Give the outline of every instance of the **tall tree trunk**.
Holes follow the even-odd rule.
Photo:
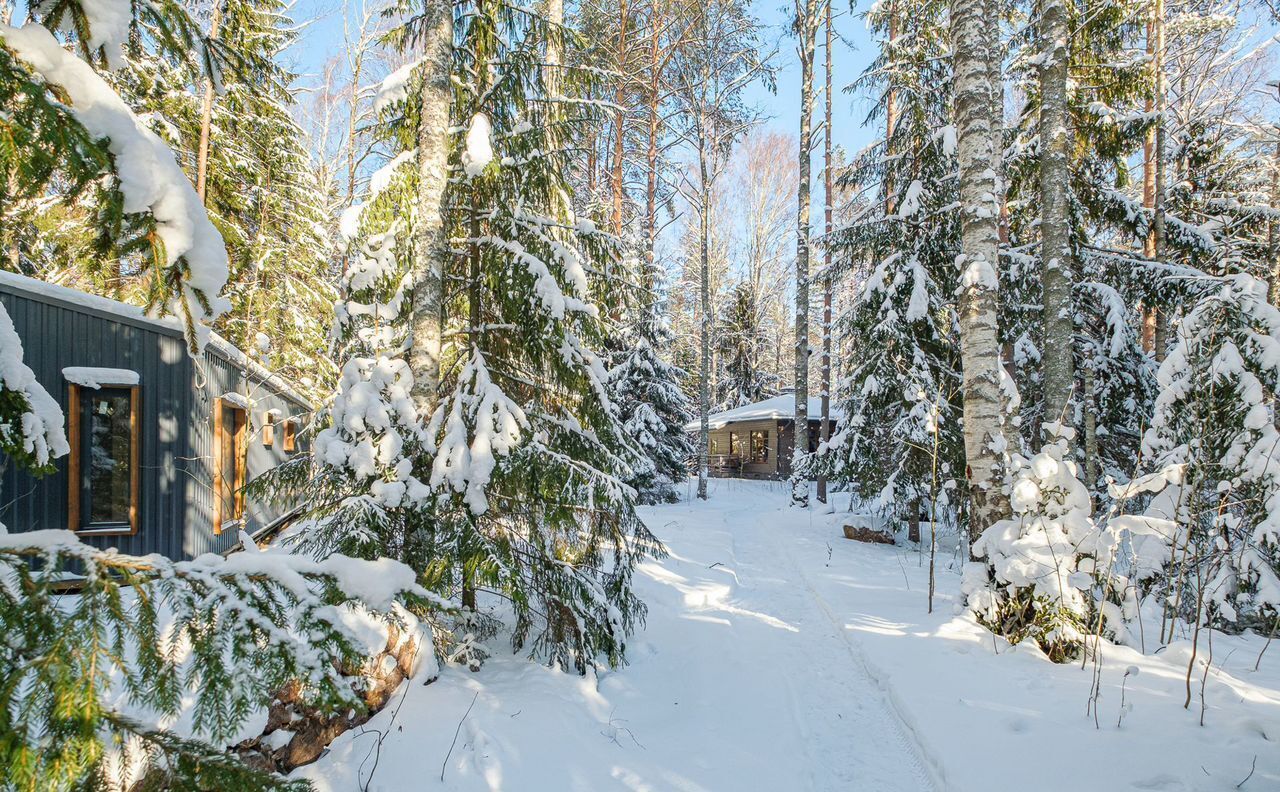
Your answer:
[[[1083,375],[1083,408],[1085,467],[1085,483],[1091,497],[1098,484],[1099,474],[1099,452],[1097,438],[1097,404],[1094,392],[1095,380],[1095,361],[1091,356],[1085,363]]]
[[[1154,0],[1152,25],[1154,29],[1153,60],[1155,75],[1155,110],[1156,114],[1154,194],[1152,243],[1154,260],[1163,265],[1166,257],[1166,230],[1165,226],[1167,170],[1166,159],[1166,128],[1165,117],[1167,88],[1165,70],[1165,0]],[[1163,361],[1167,344],[1167,314],[1157,306],[1156,310],[1153,345],[1156,361]]]
[[[1271,266],[1271,279],[1269,293],[1271,305],[1280,307],[1280,235],[1277,228],[1277,221],[1273,218],[1268,221],[1268,256]],[[1270,205],[1273,211],[1280,208],[1280,139],[1275,144],[1272,164],[1272,171]]]
[[[658,144],[660,127],[661,71],[659,64],[660,27],[656,1],[650,22],[649,61],[650,74],[646,107],[646,177],[645,210],[642,226],[642,232],[646,272],[653,272],[655,263],[657,199],[658,185]]]
[[[202,203],[206,202],[208,162],[213,108],[215,96],[214,80],[207,77],[202,104],[200,130],[197,154],[196,191]],[[222,4],[219,0],[213,4],[209,35],[210,40],[216,40],[219,34],[222,15]]]
[[[795,345],[795,442],[793,454],[793,484],[791,501],[793,505],[809,506],[809,488],[806,478],[795,474],[795,469],[809,449],[808,405],[809,311],[809,281],[810,273],[809,250],[811,187],[812,120],[814,97],[814,69],[817,23],[817,0],[796,0],[800,37],[799,51],[801,67],[801,107],[798,166],[799,170],[798,193],[796,278]]]
[[[958,312],[961,347],[964,441],[971,502],[969,535],[975,539],[983,530],[1009,513],[1008,499],[1004,490],[1002,409],[1000,379],[1000,353],[997,322],[998,292],[998,220],[1002,190],[998,172],[1002,115],[994,113],[999,87],[993,80],[993,53],[990,28],[996,27],[995,4],[987,0],[952,0],[951,15],[960,200],[962,216],[961,253],[958,263],[962,270]]]
[[[414,280],[410,364],[414,377],[412,395],[422,420],[426,420],[436,404],[439,386],[443,287],[443,271],[450,253],[448,230],[444,215],[444,197],[448,181],[448,171],[453,23],[452,5],[444,0],[432,0],[426,4],[422,37],[424,46],[417,158],[419,175],[415,258],[413,268]]]
[[[1143,208],[1154,213],[1156,188],[1155,141],[1156,132],[1153,126],[1144,134],[1143,149]],[[1153,305],[1143,306],[1141,340],[1144,351],[1150,352],[1154,351],[1157,307]],[[1154,62],[1156,27],[1154,12],[1153,18],[1148,21],[1146,35],[1147,39],[1146,50],[1149,58]],[[1143,254],[1149,260],[1155,260],[1155,234],[1153,226],[1144,237]],[[1154,110],[1154,100],[1149,98],[1145,104],[1145,111],[1151,114]]]
[[[615,102],[617,106],[616,124],[614,132],[612,173],[613,203],[613,232],[621,237],[623,230],[625,131],[625,117],[628,58],[628,34],[629,6],[627,0],[622,0],[619,7],[618,58],[619,73],[615,93]]]
[[[358,173],[357,140],[359,133],[358,121],[360,116],[358,112],[364,63],[363,33],[361,39],[361,50],[357,53],[352,65],[351,84],[351,105],[349,110],[346,151],[347,169],[347,188],[346,207],[354,204],[357,177]]]
[[[890,88],[886,97],[885,116],[885,157],[892,155],[892,139],[897,123],[897,94],[895,88]],[[889,9],[890,14],[888,36],[890,56],[896,59],[894,46],[898,36],[897,9],[896,3],[890,0]],[[892,214],[895,210],[894,191],[895,187],[891,174],[886,173],[884,184],[884,214]]]
[[[1039,122],[1040,166],[1042,293],[1044,420],[1071,423],[1071,397],[1074,389],[1073,340],[1074,336],[1073,301],[1074,259],[1071,241],[1069,192],[1071,143],[1067,92],[1069,68],[1067,19],[1063,0],[1042,0],[1040,8],[1041,61],[1039,75],[1041,100]]]
[[[547,95],[554,98],[560,96],[562,53],[562,41],[564,18],[564,0],[546,0],[544,15],[554,29],[546,42],[544,77],[544,84]]]
[[[699,124],[700,133],[698,157],[699,163],[701,203],[699,220],[700,290],[700,354],[699,405],[698,498],[707,500],[710,389],[710,341],[711,319],[709,234],[710,230],[709,215],[711,203],[711,189],[708,183],[706,124]]]
[[[826,0],[825,7],[824,162],[824,234],[829,236],[833,229],[833,152],[832,129],[833,79],[832,50],[833,39],[832,22],[832,0]],[[823,248],[823,293],[820,438],[824,443],[830,439],[830,402],[832,351],[832,278],[830,272],[830,247]],[[817,482],[817,498],[822,503],[827,503],[827,481],[825,476],[819,475]]]

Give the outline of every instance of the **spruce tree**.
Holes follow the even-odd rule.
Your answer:
[[[758,302],[753,295],[750,282],[743,282],[734,287],[719,322],[718,337],[725,375],[722,381],[723,398],[717,399],[731,408],[759,401],[777,392],[778,381],[764,370],[761,358],[766,339],[758,309]]]
[[[1245,273],[1201,280],[1201,296],[1176,329],[1176,341],[1159,370],[1160,389],[1150,428],[1143,438],[1144,472],[1166,489],[1147,509],[1148,520],[1132,521],[1137,574],[1173,614],[1193,624],[1225,624],[1262,627],[1273,623],[1280,612],[1280,527],[1274,505],[1280,501],[1280,461],[1275,457],[1280,438],[1274,423],[1273,395],[1280,386],[1280,313],[1267,302],[1267,284]]]
[[[1051,30],[1044,31],[1036,46],[1017,53],[1012,71],[1029,98],[1018,121],[1009,159],[1008,250],[1001,283],[1008,293],[1001,330],[1021,399],[1022,444],[1038,445],[1043,422],[1061,422],[1078,429],[1072,454],[1081,465],[1082,478],[1095,497],[1106,497],[1106,476],[1123,482],[1131,476],[1141,428],[1146,424],[1154,391],[1154,368],[1141,347],[1139,302],[1149,302],[1160,272],[1130,251],[1144,224],[1141,209],[1125,216],[1116,212],[1114,202],[1130,185],[1128,159],[1151,123],[1142,106],[1145,96],[1145,64],[1123,57],[1140,27],[1124,8],[1085,9],[1070,2],[1050,5],[1055,26],[1080,28],[1067,48]],[[1042,218],[1042,198],[1047,190],[1065,206],[1055,206],[1053,224]],[[1057,96],[1064,66],[1073,88]],[[1048,133],[1057,141],[1050,157],[1041,143]],[[1046,268],[1045,243],[1060,263]]]
[[[226,247],[168,146],[137,117],[111,86],[113,73],[126,67],[126,53],[145,42],[151,56],[172,58],[209,71],[219,71],[228,61],[225,53],[210,47],[184,9],[174,2],[128,5],[131,12],[76,0],[34,4],[27,10],[33,20],[21,28],[0,27],[0,111],[7,120],[13,145],[0,146],[0,214],[21,217],[34,201],[88,202],[92,207],[93,253],[107,260],[127,260],[147,275],[140,301],[150,310],[178,315],[184,322],[192,351],[203,345],[206,325],[230,308],[220,293],[229,275]],[[52,31],[71,30],[76,55],[64,49]],[[24,241],[38,245],[39,241],[16,234],[6,240],[21,259]]]
[[[609,373],[609,387],[612,400],[618,411],[618,419],[625,433],[642,454],[631,466],[632,470],[628,483],[636,490],[638,502],[648,504],[678,501],[676,485],[688,477],[688,462],[695,451],[685,427],[692,414],[680,382],[683,373],[660,356],[659,350],[671,346],[671,334],[661,314],[661,305],[655,292],[632,336],[627,340],[628,350],[620,362]]]
[[[835,272],[849,280],[868,268],[850,308],[837,320],[845,364],[838,402],[843,414],[819,458],[829,478],[853,487],[869,506],[894,519],[915,519],[928,501],[945,503],[963,469],[959,362],[953,294],[958,286],[954,262],[959,248],[954,130],[945,93],[927,88],[950,79],[941,56],[948,49],[943,4],[925,0],[900,2],[879,6],[869,17],[874,30],[884,37],[892,29],[893,41],[882,39],[882,52],[856,85],[876,92],[877,100],[871,119],[885,118],[893,103],[894,122],[886,137],[862,153],[840,177],[843,186],[877,184],[878,197],[829,238]]]
[[[132,785],[152,767],[178,788],[301,789],[223,755],[220,747],[286,683],[298,683],[304,700],[328,715],[361,707],[359,695],[341,669],[360,668],[363,642],[345,620],[345,608],[386,614],[397,600],[424,609],[426,594],[409,568],[386,560],[361,563],[338,557],[322,562],[296,556],[250,552],[176,563],[157,556],[135,557],[88,546],[69,530],[10,533],[0,525],[0,670],[0,759],[7,788],[32,792]],[[120,66],[125,34],[140,26],[172,47],[195,29],[176,4],[137,4],[140,16],[97,15],[103,8],[66,2],[42,6],[42,21],[57,30],[69,16],[83,60],[66,51],[43,24],[0,28],[0,82],[13,89],[12,131],[41,157],[5,159],[7,206],[40,195],[58,179],[97,183],[103,249],[135,256],[141,243],[121,235],[149,232],[156,297],[184,316],[193,352],[222,305],[217,293],[226,274],[226,249],[168,148],[133,115],[91,63]],[[68,452],[60,410],[23,362],[23,348],[5,311],[0,307],[0,447],[9,461],[36,475],[49,471],[53,459]],[[189,712],[193,737],[153,725]],[[70,596],[64,588],[70,578],[80,585]]]
[[[483,593],[490,592],[513,609],[512,644],[542,658],[583,672],[601,654],[611,663],[623,662],[626,637],[643,618],[644,606],[629,589],[637,560],[662,548],[634,514],[629,463],[641,454],[617,419],[603,362],[594,351],[605,340],[601,312],[593,298],[610,285],[598,277],[618,253],[618,241],[574,213],[567,160],[593,107],[580,101],[593,72],[579,68],[559,69],[556,97],[548,97],[542,43],[553,36],[562,43],[566,63],[581,62],[582,40],[570,27],[554,26],[529,9],[494,0],[479,0],[457,19],[452,48],[448,176],[441,219],[452,244],[440,266],[439,365],[424,375],[403,354],[419,342],[416,291],[432,286],[414,281],[424,249],[414,247],[414,214],[432,210],[421,201],[422,171],[400,155],[388,162],[387,186],[347,218],[356,262],[348,272],[336,327],[344,374],[326,427],[317,439],[314,470],[299,463],[282,477],[303,488],[321,530],[307,540],[316,551],[395,556],[414,566],[432,589],[458,605],[457,636],[473,664],[485,651],[471,639],[494,628]],[[393,151],[408,152],[417,143],[426,62],[383,83],[383,130]],[[411,11],[392,39],[407,46],[432,17]]]

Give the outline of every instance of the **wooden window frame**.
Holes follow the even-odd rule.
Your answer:
[[[267,448],[271,448],[274,444],[275,416],[270,410],[264,414],[262,429],[262,445]]]
[[[297,421],[295,418],[289,418],[284,421],[283,426],[282,449],[285,453],[293,453],[296,451]]]
[[[748,446],[746,460],[752,464],[767,464],[769,461],[769,430],[764,429],[762,430],[751,430],[748,434]],[[755,438],[757,435],[761,436],[761,445],[762,453],[758,459],[755,452]]]
[[[141,440],[140,425],[140,384],[115,384],[103,382],[100,387],[116,390],[128,390],[130,394],[130,509],[127,529],[96,528],[81,525],[82,505],[81,458],[82,446],[81,406],[82,386],[69,383],[68,436],[70,448],[68,474],[68,528],[77,533],[96,536],[131,536],[137,534],[139,525],[141,478],[140,461]]]
[[[213,531],[216,536],[223,532],[223,490],[227,484],[222,474],[223,464],[223,419],[224,407],[240,412],[243,417],[232,441],[232,454],[241,448],[245,452],[236,454],[234,479],[232,483],[234,496],[233,505],[235,516],[232,520],[242,520],[245,512],[244,489],[246,475],[247,447],[245,434],[247,430],[249,415],[247,409],[218,397],[214,400],[213,431],[214,510]]]

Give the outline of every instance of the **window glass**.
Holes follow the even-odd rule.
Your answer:
[[[98,390],[82,390],[83,427],[82,472],[83,502],[88,504],[87,517],[90,524],[113,523],[129,523],[132,500],[131,448],[132,444],[131,391],[105,388]]]
[[[752,431],[750,434],[750,461],[754,463],[764,463],[768,461],[769,432],[767,431]]]
[[[239,489],[243,486],[242,475],[243,465],[246,412],[242,409],[223,402],[221,408],[219,455],[218,464],[220,476],[220,486],[217,493],[219,500],[219,512],[222,524],[233,522],[242,517],[244,499]]]
[[[721,453],[720,446],[720,441],[718,437],[712,436],[710,439],[710,454],[717,455]]]
[[[729,435],[729,454],[734,455],[740,455],[742,451],[741,444],[741,440],[738,433],[732,431]]]

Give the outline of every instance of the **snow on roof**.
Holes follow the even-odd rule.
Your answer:
[[[709,415],[709,427],[714,430],[735,422],[771,420],[794,420],[795,408],[795,396],[791,394],[784,394],[769,399]],[[810,397],[808,401],[808,416],[810,420],[818,420],[821,415],[821,397]],[[841,418],[844,413],[832,403],[829,410],[832,421]],[[701,423],[695,419],[685,425],[685,431],[698,431]]]
[[[133,323],[148,325],[184,337],[184,328],[180,320],[173,316],[158,317],[149,315],[140,307],[64,286],[0,270],[0,285],[27,292],[44,298],[61,301],[87,310],[110,314]],[[286,396],[303,405],[311,407],[311,401],[297,392],[287,380],[253,360],[219,334],[211,332],[208,344],[230,362],[245,369]]]

